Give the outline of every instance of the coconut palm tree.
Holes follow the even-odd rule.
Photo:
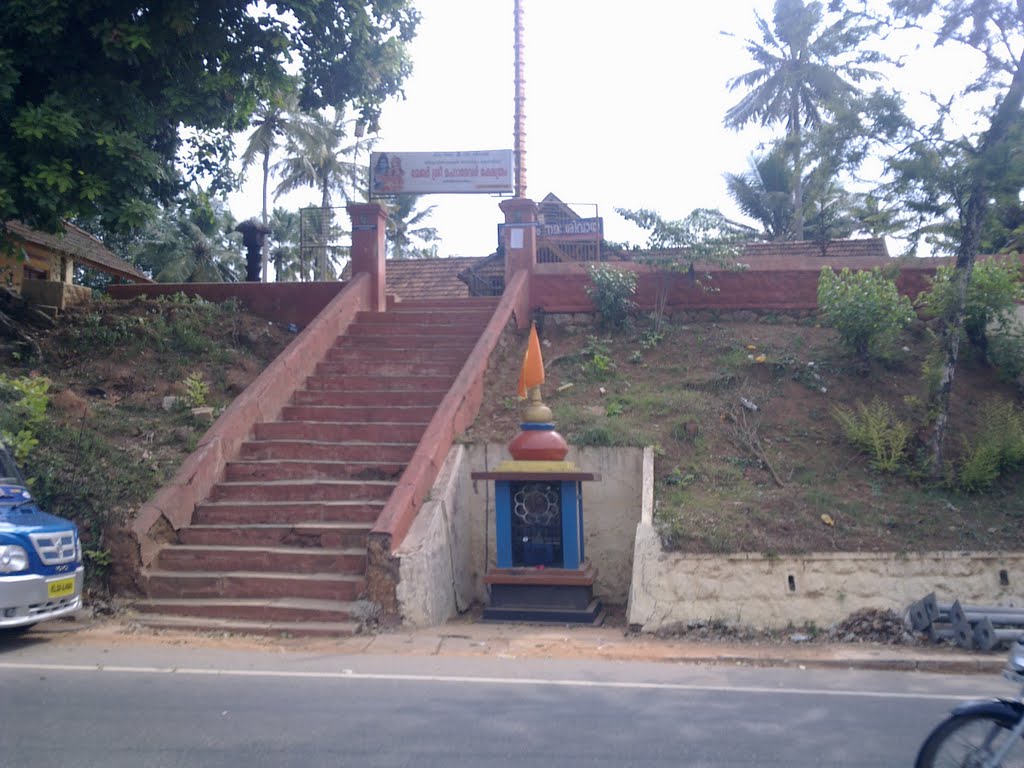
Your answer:
[[[270,257],[273,263],[276,281],[304,281],[312,277],[306,273],[305,265],[300,258],[300,214],[276,206],[270,218],[269,226],[271,231],[268,239],[270,243]]]
[[[772,151],[759,159],[751,160],[749,172],[741,174],[724,174],[728,192],[744,214],[761,225],[764,239],[775,241],[791,239],[793,234],[793,199],[792,186],[793,178],[784,147],[777,145]]]
[[[264,227],[269,227],[268,204],[268,186],[271,173],[270,159],[281,138],[287,134],[297,105],[298,82],[293,80],[288,82],[288,88],[277,92],[257,108],[251,123],[252,131],[241,157],[243,174],[259,157],[262,165],[262,223]],[[267,282],[268,244],[265,239],[262,254],[262,281]]]
[[[437,243],[439,239],[436,228],[422,225],[432,214],[436,206],[432,205],[417,211],[421,196],[413,194],[398,194],[388,206],[388,218],[386,235],[390,259],[432,258],[437,256]]]
[[[358,153],[371,147],[375,139],[358,139],[348,144],[350,125],[355,126],[356,121],[346,121],[341,111],[326,110],[302,116],[292,121],[285,147],[286,156],[273,166],[282,178],[275,190],[275,198],[306,186],[319,190],[321,195],[320,229],[315,274],[317,280],[334,279],[334,265],[329,253],[332,195],[337,194],[346,202],[355,200],[358,195],[357,188],[365,186],[367,171],[359,166],[356,159]]]
[[[235,220],[223,202],[209,197],[202,193],[191,193],[175,208],[164,211],[151,222],[137,243],[133,261],[151,273],[157,282],[235,282],[244,272],[241,236],[234,232]]]
[[[791,160],[793,181],[804,176],[803,130],[819,127],[826,118],[853,100],[860,92],[854,83],[877,78],[879,73],[862,65],[882,62],[883,55],[861,47],[878,26],[857,21],[852,13],[846,12],[834,23],[825,26],[822,2],[798,0],[775,0],[771,25],[759,15],[755,14],[762,41],[748,40],[746,47],[756,65],[754,69],[729,81],[730,90],[741,88],[747,91],[741,100],[726,112],[724,122],[727,127],[738,129],[752,122],[766,126],[782,123],[786,130],[786,147]],[[793,233],[796,239],[803,239],[803,184],[792,182],[793,206]]]

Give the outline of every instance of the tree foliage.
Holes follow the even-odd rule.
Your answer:
[[[791,166],[792,214],[792,236],[799,240],[803,239],[804,206],[801,180],[808,162],[806,132],[819,129],[837,114],[857,115],[862,94],[856,84],[880,77],[873,65],[884,62],[886,57],[864,45],[879,30],[878,22],[865,20],[849,10],[829,19],[821,2],[798,0],[775,0],[771,22],[755,14],[761,40],[747,40],[746,48],[755,64],[755,69],[731,79],[729,90],[743,89],[746,94],[725,114],[725,126],[738,129],[752,123],[768,126],[780,124],[785,128],[785,148]]]
[[[987,350],[989,327],[994,326],[997,333],[1009,330],[1014,318],[1014,311],[1017,305],[1024,300],[1024,286],[1021,282],[1022,274],[1021,265],[1017,258],[990,258],[976,264],[967,290],[964,323],[964,332],[970,341],[983,350]],[[919,297],[919,301],[928,312],[936,317],[947,318],[956,311],[954,267],[942,266],[937,270],[929,290]]]
[[[214,193],[231,185],[232,134],[244,129],[257,106],[283,85],[290,71],[301,73],[300,107],[310,111],[328,105],[350,108],[375,129],[383,100],[399,91],[411,68],[405,49],[420,19],[408,0],[327,0],[316,3],[282,0],[269,6],[234,0],[215,3],[172,0],[156,3],[67,0],[6,0],[0,4],[0,222],[15,219],[55,232],[66,218],[100,219],[109,229],[126,229],[144,223],[160,203],[170,202],[189,180],[210,177]]]
[[[977,255],[985,239],[986,228],[992,221],[994,200],[1018,199],[1024,183],[1024,161],[1021,157],[1024,119],[1024,0],[891,0],[890,6],[897,22],[909,25],[924,25],[935,29],[935,45],[961,48],[979,54],[983,65],[962,93],[933,101],[939,107],[935,122],[921,130],[890,163],[895,172],[889,193],[911,201],[922,214],[916,232],[936,232],[947,238],[956,258],[950,277],[950,310],[945,314],[940,339],[943,362],[930,395],[929,412],[936,415],[928,445],[933,476],[940,476],[944,466],[944,447],[950,400],[968,306],[968,294]],[[954,134],[951,118],[958,96],[987,94],[992,105],[980,113],[967,134]]]
[[[246,273],[241,237],[234,229],[236,221],[224,203],[203,193],[193,193],[186,196],[177,204],[161,211],[159,215],[150,221],[139,238],[134,242],[129,256],[133,262],[160,282],[234,282]]]
[[[413,194],[398,194],[388,206],[387,236],[388,256],[395,259],[436,258],[439,238],[436,228],[425,224],[437,206],[433,205],[417,209],[422,196]]]

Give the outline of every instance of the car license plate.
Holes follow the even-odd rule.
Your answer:
[[[73,577],[48,582],[48,598],[59,598],[68,596],[74,594],[75,590],[75,578]]]

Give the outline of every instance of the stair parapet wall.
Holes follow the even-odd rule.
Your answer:
[[[471,424],[479,411],[483,396],[484,380],[490,355],[511,321],[524,322],[516,314],[528,289],[528,274],[523,270],[516,274],[507,286],[499,304],[469,356],[463,368],[448,391],[428,425],[410,461],[369,537],[369,558],[367,570],[368,593],[370,600],[378,603],[386,614],[396,615],[399,609],[396,593],[399,576],[398,562],[393,554],[403,541],[440,472],[455,438]]]
[[[709,310],[817,311],[817,289],[821,268],[825,266],[860,268],[849,264],[815,264],[803,269],[781,268],[734,271],[721,269],[699,270],[694,280],[684,273],[668,273],[646,265],[626,262],[607,262],[599,266],[637,272],[637,290],[634,298],[640,310],[649,312],[658,304],[659,292],[666,290],[666,310],[670,315],[680,311]],[[586,291],[592,284],[585,264],[539,264],[531,278],[530,307],[552,313],[593,313],[595,309]],[[893,262],[900,269],[896,282],[900,292],[913,298],[927,288],[939,261],[932,258],[924,263]]]
[[[175,531],[189,524],[197,506],[208,497],[214,486],[224,475],[227,462],[236,456],[240,446],[252,433],[256,424],[276,419],[295,391],[313,372],[315,367],[340,335],[344,334],[359,312],[369,308],[371,282],[369,276],[359,273],[331,300],[323,310],[222,414],[200,440],[196,450],[185,460],[174,477],[140,508],[126,533],[137,550],[137,556],[114,558],[119,567],[123,566],[127,572],[113,575],[114,582],[127,587],[136,584],[139,568],[150,565],[166,539]]]

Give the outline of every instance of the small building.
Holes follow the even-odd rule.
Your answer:
[[[112,275],[116,280],[140,283],[153,283],[151,279],[135,267],[106,248],[101,241],[78,226],[65,222],[63,233],[52,234],[35,230],[18,221],[8,221],[3,225],[6,232],[24,255],[0,252],[0,284],[9,287],[31,303],[54,307],[59,310],[89,300],[92,289],[74,285],[74,271],[77,264]]]

